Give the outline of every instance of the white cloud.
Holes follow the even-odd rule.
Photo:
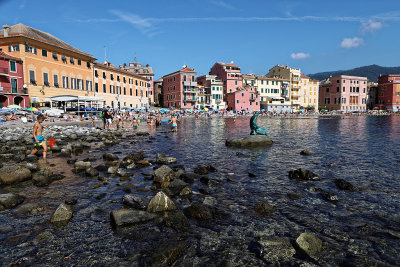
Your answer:
[[[221,0],[213,0],[209,2],[212,4],[223,8],[230,9],[236,9],[236,8],[229,4]]]
[[[368,19],[370,20],[362,21],[361,24],[361,32],[364,33],[370,32],[374,32],[382,28],[383,26],[383,24],[381,22],[372,20],[373,19]]]
[[[291,58],[295,60],[303,60],[310,57],[310,54],[308,53],[298,52],[300,53],[293,53],[291,54]]]
[[[341,47],[346,49],[355,48],[360,46],[364,44],[364,40],[362,38],[354,37],[352,38],[344,38],[342,42],[341,43]]]
[[[141,32],[149,37],[153,37],[157,33],[154,26],[149,19],[140,17],[139,15],[124,12],[117,10],[111,10],[110,12],[117,16],[120,19],[131,24]]]

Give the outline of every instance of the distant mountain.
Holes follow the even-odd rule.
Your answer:
[[[400,67],[384,67],[377,65],[370,65],[368,66],[364,66],[348,70],[342,70],[336,71],[324,72],[313,74],[308,74],[311,78],[316,79],[321,81],[322,80],[329,78],[331,76],[343,75],[358,76],[367,77],[369,81],[377,81],[378,78],[380,74],[384,75],[391,74],[400,74]]]

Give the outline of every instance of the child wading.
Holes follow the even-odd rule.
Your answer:
[[[176,116],[172,116],[172,117],[169,123],[172,124],[172,129],[170,129],[174,132],[178,131],[177,130],[177,125],[178,127],[177,123],[178,119],[177,120]]]
[[[37,121],[34,125],[33,130],[34,143],[35,148],[34,149],[31,153],[32,155],[36,154],[41,147],[43,148],[43,157],[44,163],[47,163],[47,157],[46,159],[47,153],[47,145],[46,141],[42,135],[42,131],[44,127],[47,128],[46,126],[42,126],[41,124],[44,120],[44,116],[42,115],[38,115],[37,117]]]

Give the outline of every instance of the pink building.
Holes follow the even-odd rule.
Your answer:
[[[12,56],[6,53],[0,49],[0,107],[6,107],[10,105],[19,105],[24,108],[29,107],[29,101],[28,90],[23,87],[24,83],[23,76],[23,63],[21,59]]]
[[[378,80],[378,102],[375,106],[383,110],[387,109],[394,112],[400,112],[400,74],[392,74],[388,75],[380,76]]]
[[[248,110],[256,111],[260,111],[260,98],[258,93],[255,89],[254,87],[248,86],[245,88],[240,88],[237,90],[231,93],[227,93],[228,110],[232,110],[243,111],[241,110],[250,111]]]
[[[184,68],[180,70],[162,77],[163,80],[162,85],[163,103],[163,107],[170,108],[195,108],[196,100],[197,85],[196,72],[184,65]]]
[[[224,99],[226,100],[227,94],[227,93],[231,93],[237,90],[237,88],[241,88],[243,85],[242,80],[242,76],[241,72],[240,67],[239,67],[232,63],[222,63],[218,62],[214,64],[209,73],[211,75],[216,75],[219,80],[222,80],[223,84]]]
[[[320,82],[319,93],[319,106],[324,107],[329,110],[339,110],[347,112],[356,111],[366,111],[367,93],[367,77],[350,76],[342,75],[338,75],[340,76],[331,77],[324,81]]]

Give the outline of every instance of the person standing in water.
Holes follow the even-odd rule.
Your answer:
[[[178,124],[177,126],[178,118],[177,120],[176,116],[172,116],[170,122],[168,122],[172,124],[172,129],[170,129],[174,132],[177,132],[177,128]]]
[[[44,120],[44,116],[40,114],[40,115],[37,116],[37,120],[33,127],[33,132],[34,144],[34,148],[31,154],[34,155],[38,152],[40,148],[43,148],[43,160],[46,165],[47,161],[47,145],[46,141],[42,135],[43,128],[47,128],[47,126],[42,126],[41,124]]]

